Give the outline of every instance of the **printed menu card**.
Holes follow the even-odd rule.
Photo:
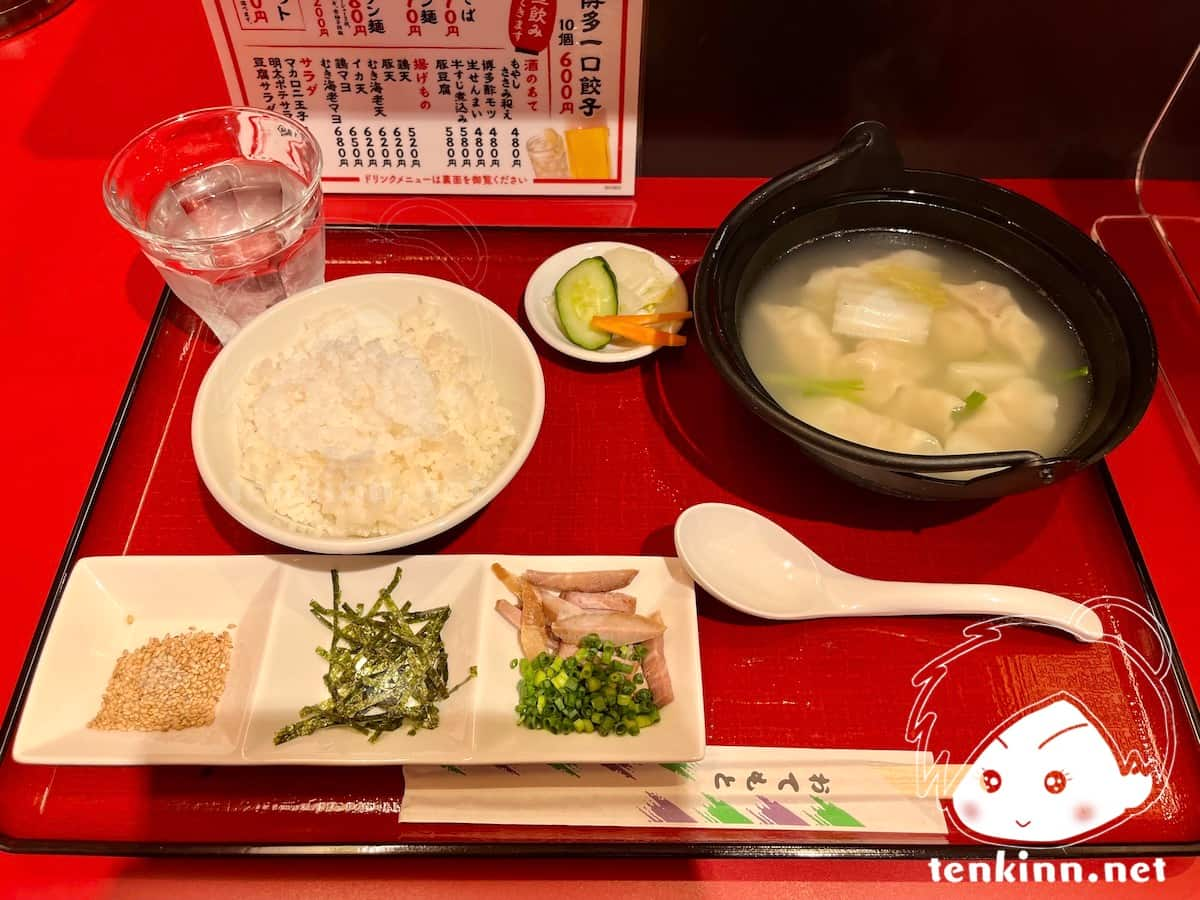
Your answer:
[[[280,112],[304,123],[316,135],[324,154],[323,186],[326,192],[579,195],[632,195],[638,132],[638,106],[643,0],[203,0],[233,103]]]

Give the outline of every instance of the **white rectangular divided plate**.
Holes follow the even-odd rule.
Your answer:
[[[377,765],[396,764],[639,763],[696,761],[703,756],[705,735],[694,586],[678,560],[658,557],[336,556],[240,557],[119,557],[82,559],[75,566],[54,617],[27,698],[12,750],[16,761],[29,764],[82,765],[191,764],[220,765]],[[667,626],[664,643],[676,699],[662,711],[662,721],[635,737],[591,734],[554,735],[517,726],[515,716],[517,673],[509,664],[519,653],[516,631],[494,611],[495,600],[509,595],[489,569],[495,561],[518,573],[528,568],[556,571],[633,568],[640,572],[627,591],[638,598],[638,612],[661,611]],[[321,679],[326,667],[314,648],[328,644],[329,633],[309,612],[309,601],[331,602],[330,569],[339,570],[343,601],[370,605],[398,565],[404,573],[393,599],[419,609],[447,605],[453,610],[443,632],[453,685],[475,664],[479,675],[440,705],[440,727],[408,736],[406,729],[383,735],[375,744],[348,728],[325,729],[277,747],[272,742],[276,730],[297,719],[300,708],[327,697]],[[234,624],[231,671],[213,726],[164,733],[112,732],[89,729],[118,656],[156,637],[196,629],[218,632]]]

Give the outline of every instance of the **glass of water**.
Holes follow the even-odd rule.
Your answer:
[[[106,205],[113,217],[132,234],[174,292],[206,322],[223,344],[259,313],[288,296],[324,281],[325,258],[321,187],[321,152],[312,134],[295,120],[264,110],[232,107],[197,110],[160,123],[139,134],[115,156],[105,175],[103,188]]]

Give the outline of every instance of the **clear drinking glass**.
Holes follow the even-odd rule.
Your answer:
[[[232,107],[197,110],[160,123],[139,134],[115,156],[104,178],[104,198],[111,215],[132,234],[174,292],[206,322],[223,344],[260,312],[288,296],[324,281],[325,252],[320,181],[322,153],[310,132],[294,120],[265,110]]]
[[[0,0],[0,39],[6,38],[37,25],[56,14],[70,4],[73,0]]]

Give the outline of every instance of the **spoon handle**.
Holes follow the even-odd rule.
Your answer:
[[[971,584],[938,584],[880,581],[850,576],[836,579],[830,587],[841,615],[875,616],[956,614],[994,617],[1013,616],[1065,630],[1083,641],[1095,641],[1104,635],[1104,627],[1099,617],[1092,609],[1065,597],[1037,590],[1007,586]]]

